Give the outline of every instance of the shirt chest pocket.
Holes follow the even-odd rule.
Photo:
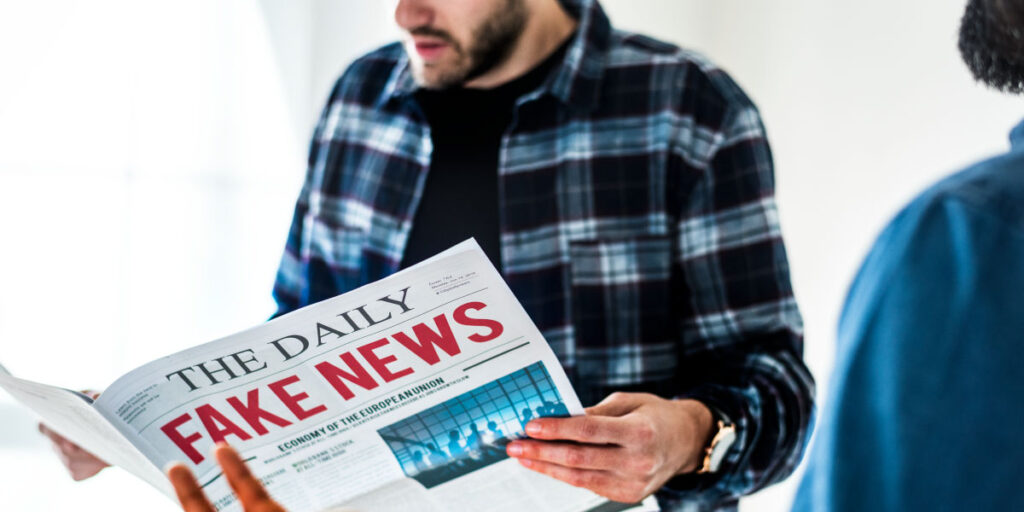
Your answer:
[[[677,316],[673,314],[672,273],[672,239],[668,236],[645,236],[633,238],[602,240],[570,241],[570,269],[572,296],[572,323],[575,331],[577,368],[582,377],[594,377],[616,384],[628,384],[672,374],[676,366],[675,341],[678,336]]]

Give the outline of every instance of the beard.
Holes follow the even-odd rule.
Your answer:
[[[524,0],[506,0],[503,6],[493,13],[472,31],[470,43],[465,47],[446,31],[429,27],[422,27],[410,30],[410,34],[437,37],[449,44],[455,56],[454,62],[432,63],[426,64],[421,67],[413,66],[414,77],[419,85],[428,89],[444,89],[463,84],[487,73],[505,61],[522,33],[528,18]]]
[[[963,59],[976,79],[997,90],[1014,93],[1024,92],[1024,8],[1018,0],[969,0],[961,23],[958,46]]]

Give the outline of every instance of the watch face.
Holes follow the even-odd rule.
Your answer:
[[[735,427],[729,426],[721,428],[713,441],[712,451],[710,455],[709,466],[709,472],[717,471],[724,459],[726,454],[736,439]]]

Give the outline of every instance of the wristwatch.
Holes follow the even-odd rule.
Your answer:
[[[736,429],[734,425],[718,418],[717,423],[717,431],[705,449],[705,454],[702,465],[696,472],[698,474],[704,474],[713,473],[717,471],[724,460],[726,454],[736,439]]]

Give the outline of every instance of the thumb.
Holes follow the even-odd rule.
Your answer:
[[[614,392],[599,403],[591,407],[585,409],[586,415],[611,416],[616,417],[626,415],[644,404],[640,394],[634,393]]]

